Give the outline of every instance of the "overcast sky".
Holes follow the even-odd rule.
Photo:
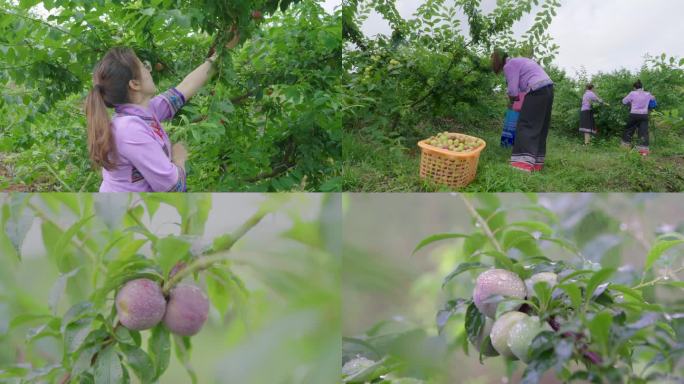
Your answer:
[[[643,63],[644,54],[659,55],[663,53],[684,58],[684,0],[561,0],[561,6],[548,31],[560,47],[555,63],[567,71],[572,77],[583,65],[590,74],[624,67],[631,70],[638,69]],[[389,26],[378,14],[372,14],[361,28],[367,36],[390,32]],[[404,18],[409,18],[424,0],[396,0],[398,10]],[[526,31],[533,22],[534,14],[525,17],[514,26],[514,32],[519,35]],[[482,9],[487,12],[494,8],[497,0],[482,0]]]

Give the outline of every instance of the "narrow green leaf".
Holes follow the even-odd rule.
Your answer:
[[[542,222],[534,221],[520,221],[511,223],[506,226],[508,228],[524,228],[533,231],[539,232],[543,235],[547,236],[551,236],[553,233],[553,229],[548,225]]]
[[[142,383],[147,383],[152,382],[155,374],[154,365],[151,358],[141,349],[132,345],[121,344],[120,347],[126,358],[127,363],[132,368],[135,375],[139,378]]]
[[[109,345],[99,353],[95,362],[95,382],[99,384],[121,384],[124,379],[124,374],[120,359],[115,350],[114,345]]]
[[[83,343],[90,332],[93,319],[91,318],[85,318],[71,323],[66,326],[64,334],[64,342],[67,353],[72,353],[79,349]]]
[[[652,247],[647,256],[644,269],[647,272],[653,265],[663,254],[667,250],[680,244],[684,244],[684,240],[670,240],[668,241],[659,241]]]
[[[418,251],[426,246],[435,242],[447,239],[462,238],[466,238],[470,236],[462,234],[456,233],[443,233],[441,234],[436,234],[428,237],[420,241],[420,242],[415,248],[412,253],[412,255]]]
[[[596,314],[593,319],[589,322],[588,327],[590,331],[592,340],[598,344],[601,348],[603,355],[607,352],[609,348],[610,336],[610,329],[612,322],[613,317],[611,313],[607,312],[601,312]]]
[[[163,276],[167,276],[175,264],[186,256],[191,247],[191,243],[182,238],[173,235],[158,239],[155,248],[160,267],[161,267]]]
[[[586,301],[585,302],[585,307],[590,302],[595,291],[597,287],[608,279],[615,272],[615,268],[604,268],[594,273],[592,277],[588,281],[585,294]]]
[[[567,283],[565,284],[558,285],[558,289],[559,288],[566,292],[571,302],[573,309],[578,310],[581,308],[582,302],[582,297],[580,288],[574,283]]]
[[[98,195],[94,202],[94,208],[99,220],[100,218],[111,231],[120,228],[123,218],[128,208],[130,200],[130,194],[124,194],[110,193],[108,194],[104,194]]]
[[[154,379],[159,378],[166,370],[168,366],[170,358],[170,336],[168,330],[161,323],[153,329],[148,345],[148,352],[154,362]]]
[[[465,262],[467,263],[462,263],[457,266],[454,270],[445,277],[441,287],[443,287],[450,281],[454,278],[460,274],[469,270],[478,269],[482,269],[491,268],[487,265],[479,262]]]
[[[57,315],[57,308],[60,299],[63,294],[67,284],[68,279],[76,275],[80,269],[80,266],[65,274],[60,275],[56,282],[52,287],[49,294],[48,304],[51,311],[53,315]]]

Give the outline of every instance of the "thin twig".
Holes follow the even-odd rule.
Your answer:
[[[500,244],[496,238],[488,225],[487,221],[478,213],[470,201],[469,201],[464,194],[460,194],[461,197],[464,203],[471,214],[474,217],[481,227],[484,233],[489,239],[494,246],[497,251],[501,253],[504,253],[503,247]]]

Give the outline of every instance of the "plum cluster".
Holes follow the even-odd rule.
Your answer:
[[[496,319],[497,306],[504,297],[524,299],[534,292],[533,288],[536,283],[545,282],[551,287],[557,284],[557,274],[549,272],[536,273],[524,282],[516,273],[501,269],[490,269],[480,274],[476,280],[476,284],[473,293],[473,301],[478,310],[487,317],[479,335],[470,339],[471,343],[485,356],[501,356],[513,359],[519,359],[527,363],[529,362],[528,356],[529,348],[533,339],[542,331],[551,329],[548,324],[542,323],[538,317],[529,315],[525,313],[516,310],[505,312]]]
[[[115,303],[120,324],[131,330],[143,330],[151,328],[162,322],[169,331],[175,334],[183,336],[191,336],[198,333],[207,319],[209,310],[209,302],[203,291],[194,285],[180,284],[174,287],[170,292],[167,301],[158,282],[142,278],[129,281],[119,290]]]

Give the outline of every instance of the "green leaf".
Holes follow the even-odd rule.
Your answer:
[[[167,276],[175,264],[184,258],[187,254],[191,247],[191,243],[179,237],[171,235],[163,238],[158,239],[155,248],[160,268],[161,267],[163,276]]]
[[[66,265],[63,258],[67,253],[66,251],[73,238],[81,229],[84,225],[94,217],[94,214],[89,216],[85,217],[73,224],[62,234],[54,247],[55,257],[58,267],[62,270]]]
[[[504,234],[502,242],[502,247],[506,250],[516,247],[520,244],[526,242],[535,240],[533,236],[529,233],[525,231],[517,230],[507,230]]]
[[[610,328],[612,323],[613,315],[608,312],[601,312],[596,314],[593,319],[589,322],[588,327],[590,331],[592,340],[598,344],[601,348],[603,354],[606,354],[609,348],[610,336]]]
[[[436,234],[428,237],[420,241],[420,242],[415,248],[412,253],[412,255],[421,249],[430,244],[434,242],[443,240],[447,239],[462,238],[466,238],[470,236],[462,234],[456,233],[443,233],[441,234]]]
[[[469,257],[477,252],[481,252],[485,246],[487,242],[488,238],[484,234],[478,233],[474,233],[473,235],[467,236],[463,244],[463,252],[465,257]]]
[[[544,281],[541,281],[534,284],[533,289],[539,301],[541,308],[548,308],[551,298],[551,289],[548,283]]]
[[[293,224],[289,230],[282,233],[283,237],[291,239],[316,248],[320,248],[322,244],[320,236],[320,227],[318,221],[302,221],[295,217]]]
[[[604,268],[594,273],[588,282],[585,294],[586,301],[585,302],[585,308],[591,300],[594,293],[597,287],[608,279],[616,270],[612,268]]]
[[[672,240],[668,241],[660,241],[655,244],[651,249],[647,255],[645,264],[644,271],[648,271],[653,265],[662,255],[667,250],[680,244],[684,244],[684,240]]]
[[[155,369],[151,358],[140,348],[125,344],[121,344],[120,347],[126,358],[127,363],[132,368],[135,375],[139,378],[142,383],[147,383],[152,382],[155,374]]]
[[[582,298],[581,289],[574,283],[567,283],[565,284],[558,285],[558,289],[559,288],[566,292],[571,302],[573,309],[578,310],[581,308],[582,302]]]
[[[124,380],[123,368],[122,368],[120,359],[114,348],[114,345],[110,345],[99,353],[95,362],[95,382],[99,384],[121,384]]]
[[[230,302],[230,298],[227,286],[230,282],[230,276],[226,274],[226,272],[214,268],[206,277],[207,288],[207,292],[210,300],[221,316],[222,316],[227,312]]]
[[[108,193],[106,194],[98,195],[98,198],[94,202],[94,208],[97,215],[106,225],[111,231],[121,227],[122,222],[128,208],[130,199],[131,198],[129,194]]]
[[[17,194],[15,195],[10,195],[10,203],[4,206],[4,216],[6,220],[4,223],[4,229],[5,233],[10,240],[16,252],[16,256],[20,258],[20,253],[23,242],[33,222],[34,217],[31,211],[25,207],[28,203],[28,197],[16,197],[22,194]]]
[[[78,350],[81,346],[90,332],[93,319],[91,318],[85,318],[71,323],[66,326],[64,334],[64,340],[65,346],[67,353],[72,353]]]
[[[72,368],[71,375],[75,377],[82,373],[86,371],[91,367],[92,359],[97,352],[102,348],[100,344],[85,348],[78,353],[78,357],[74,363]]]
[[[48,304],[54,316],[57,314],[57,308],[60,299],[63,294],[67,284],[68,279],[72,277],[77,274],[81,267],[79,267],[65,274],[60,275],[60,276],[52,287],[49,294]]]
[[[191,345],[190,337],[185,337],[174,335],[174,343],[175,347],[176,355],[178,359],[183,365],[191,379],[192,384],[197,384],[197,377],[196,373],[194,369],[190,363],[190,359]]]
[[[480,312],[474,303],[470,303],[466,310],[465,321],[465,327],[467,336],[469,340],[477,340],[482,332],[482,328],[485,326],[486,316]]]
[[[159,378],[166,370],[168,366],[170,358],[170,336],[168,330],[161,323],[152,329],[152,334],[148,343],[148,352],[154,363],[154,379]]]
[[[443,287],[450,281],[454,278],[460,274],[469,270],[478,269],[486,269],[491,267],[487,265],[479,262],[465,262],[467,263],[462,263],[457,266],[454,270],[445,277],[441,287]]]
[[[519,221],[511,223],[506,226],[508,228],[512,228],[516,227],[521,228],[525,228],[529,230],[539,232],[543,235],[547,236],[551,236],[553,233],[553,229],[548,225],[542,222],[534,221]]]

